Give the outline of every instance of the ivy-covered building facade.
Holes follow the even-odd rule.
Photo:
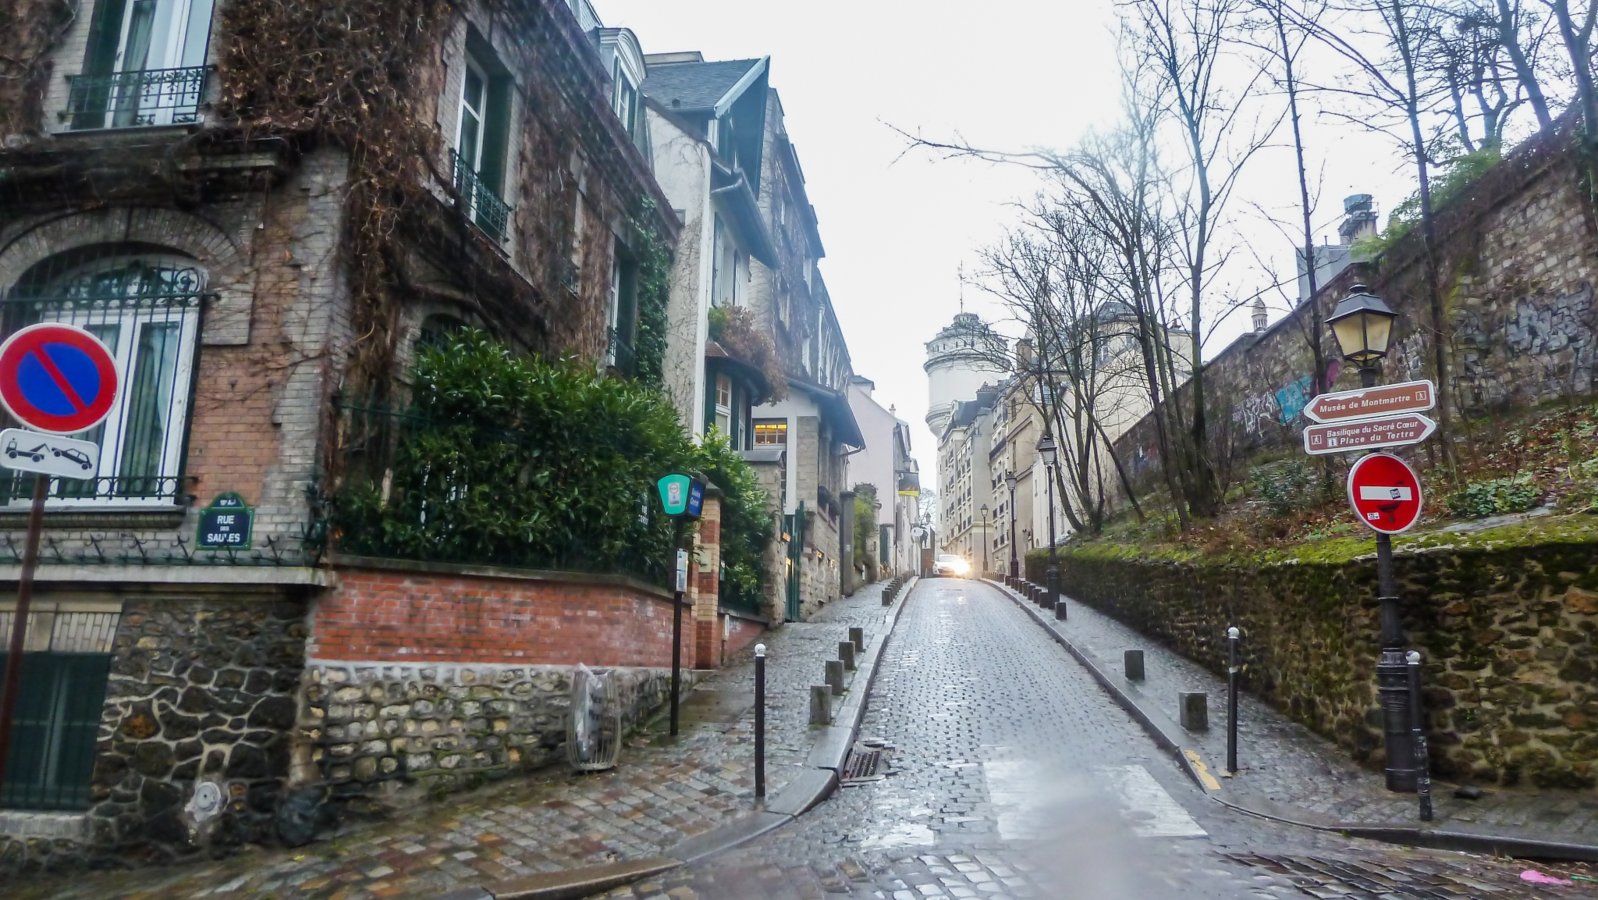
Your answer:
[[[344,554],[334,511],[342,485],[359,476],[389,500],[390,413],[409,402],[416,353],[467,327],[481,329],[516,354],[574,358],[597,372],[659,385],[664,351],[664,274],[680,227],[653,177],[641,101],[642,55],[630,33],[601,29],[584,5],[555,0],[494,3],[435,0],[80,0],[9,0],[14,26],[0,35],[0,322],[6,334],[42,321],[80,326],[108,345],[122,373],[122,393],[104,424],[80,436],[99,447],[83,478],[50,478],[33,607],[26,623],[20,710],[0,795],[0,872],[112,853],[124,859],[164,859],[212,845],[271,839],[294,792],[318,802],[439,770],[503,771],[542,760],[554,745],[540,736],[516,745],[482,734],[552,732],[549,709],[526,707],[424,747],[410,691],[442,700],[404,648],[435,646],[427,661],[459,682],[468,670],[553,696],[560,685],[527,666],[533,639],[466,648],[472,634],[526,635],[495,617],[533,597],[557,614],[568,587],[487,568],[416,571]],[[0,631],[10,634],[33,475],[0,468]],[[644,581],[595,576],[580,589],[623,629],[660,622],[669,594]],[[588,645],[568,635],[565,643],[601,664],[659,666],[660,646]]]

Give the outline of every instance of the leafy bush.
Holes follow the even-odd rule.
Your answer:
[[[591,365],[516,357],[481,331],[466,330],[419,354],[411,409],[381,417],[386,429],[384,464],[363,479],[360,471],[348,472],[335,498],[333,520],[341,547],[351,553],[412,559],[630,573],[665,584],[673,530],[652,494],[656,479],[669,472],[703,470],[733,497],[724,521],[723,542],[733,546],[730,570],[745,560],[753,543],[770,539],[770,525],[742,512],[749,504],[765,505],[751,469],[723,446],[695,447],[685,435],[668,400],[635,382],[599,376]]]
[[[1503,478],[1471,482],[1464,487],[1448,495],[1445,502],[1451,514],[1465,518],[1476,518],[1527,511],[1535,507],[1542,498],[1542,492],[1528,474],[1511,478]]]
[[[770,587],[764,555],[775,534],[774,513],[754,471],[720,434],[713,432],[699,449],[699,467],[710,480],[723,491],[721,519],[721,548],[723,567],[720,596],[724,603],[759,612]]]
[[[1280,516],[1290,514],[1314,503],[1317,498],[1317,483],[1315,469],[1305,460],[1294,459],[1258,469],[1251,473],[1250,485],[1252,494],[1263,501],[1272,514]]]

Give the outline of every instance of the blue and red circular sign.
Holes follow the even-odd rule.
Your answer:
[[[112,354],[98,338],[80,327],[47,322],[23,328],[0,344],[0,403],[18,421],[37,430],[67,435],[92,428],[106,418],[115,402],[118,389],[118,373]]]

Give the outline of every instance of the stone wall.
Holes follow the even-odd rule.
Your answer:
[[[389,799],[421,792],[443,793],[558,761],[564,742],[572,672],[578,664],[614,672],[622,692],[625,722],[630,726],[667,699],[672,635],[671,593],[621,577],[347,558],[337,562],[339,586],[318,598],[313,610],[306,677],[302,688],[292,782],[330,786],[335,797]],[[686,676],[695,662],[695,618],[685,609],[681,650]]]
[[[1546,543],[1530,547],[1400,549],[1395,558],[1407,640],[1424,654],[1426,697],[1435,772],[1441,777],[1509,786],[1525,782],[1542,787],[1591,787],[1598,783],[1598,575],[1598,544]],[[1060,556],[1062,584],[1066,593],[1219,673],[1224,672],[1226,627],[1243,629],[1244,688],[1374,766],[1382,762],[1382,740],[1374,673],[1379,629],[1373,556],[1338,562],[1167,562],[1121,558],[1099,547]],[[1029,578],[1042,580],[1043,556],[1028,557]]]
[[[1598,245],[1590,208],[1584,202],[1572,134],[1566,129],[1535,136],[1437,215],[1449,342],[1447,348],[1456,411],[1470,415],[1592,393],[1598,364],[1598,307],[1593,298],[1598,279]],[[1301,446],[1302,410],[1312,395],[1312,353],[1308,342],[1310,305],[1304,304],[1260,334],[1244,335],[1206,364],[1214,449],[1223,475],[1241,476],[1241,468],[1231,464],[1262,452],[1290,450]],[[1354,282],[1362,280],[1401,314],[1382,376],[1389,381],[1436,377],[1418,236],[1413,234],[1397,243],[1376,266],[1355,266],[1323,286],[1314,300],[1324,320]],[[1151,417],[1146,417],[1115,442],[1117,452],[1143,486],[1159,476],[1159,450]],[[1326,374],[1331,391],[1358,387],[1358,372],[1342,363],[1328,327],[1317,335],[1329,364]]]
[[[319,781],[331,786],[335,797],[391,800],[421,792],[430,795],[475,787],[487,781],[564,760],[566,714],[569,709],[573,666],[454,664],[313,663],[308,669],[302,694],[302,742],[295,772],[296,781]],[[629,729],[669,700],[669,670],[619,668],[607,670],[620,693],[624,729]],[[693,670],[685,670],[684,690],[693,683]]]
[[[280,594],[235,591],[228,596],[137,596],[128,598],[117,613],[100,614],[116,622],[109,647],[93,648],[111,657],[87,813],[8,813],[0,839],[0,872],[60,865],[84,859],[114,858],[119,862],[165,860],[204,848],[270,839],[280,784],[288,772],[290,737],[303,661],[305,602]],[[196,832],[183,811],[201,781],[217,784],[227,802],[222,812]],[[49,611],[55,602],[47,591],[36,608]],[[30,616],[30,637],[41,623],[40,612]]]

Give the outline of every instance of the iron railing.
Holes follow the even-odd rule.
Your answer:
[[[464,216],[497,241],[503,241],[507,237],[511,208],[482,178],[475,168],[452,149],[450,153],[452,164],[455,190],[459,198],[459,208]]]
[[[73,130],[189,124],[197,123],[206,80],[206,68],[202,66],[123,72],[106,75],[85,75],[69,76],[69,99],[63,118],[69,120]]]
[[[615,329],[611,327],[608,331],[606,355],[606,366],[624,375],[630,376],[635,374],[637,361],[636,350],[632,344]]]

